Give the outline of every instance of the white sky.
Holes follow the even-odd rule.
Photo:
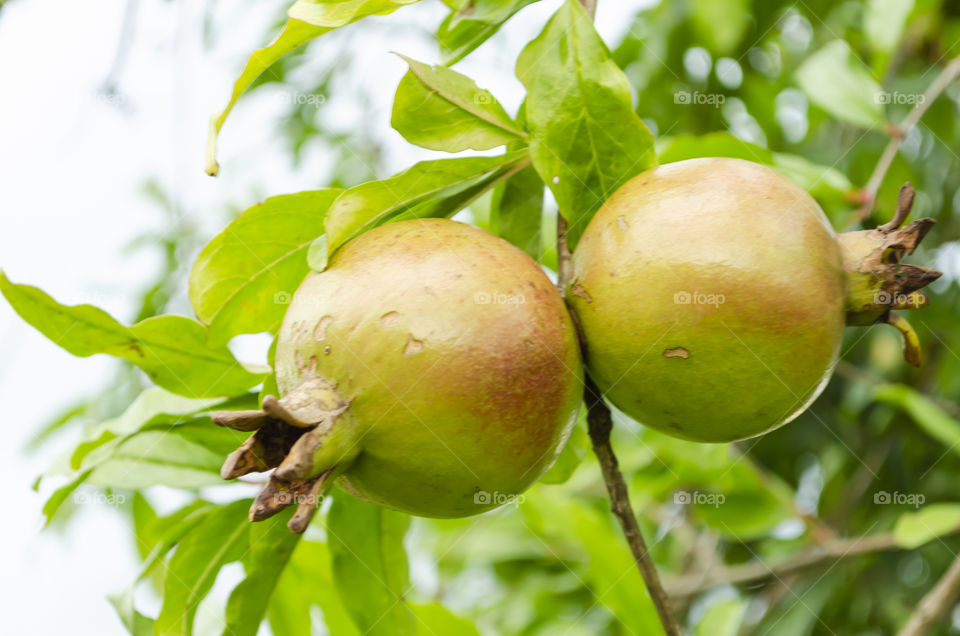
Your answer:
[[[13,0],[0,11],[0,266],[13,281],[38,285],[62,303],[94,303],[121,320],[130,320],[140,286],[152,278],[160,260],[148,252],[125,253],[124,245],[147,229],[161,230],[165,215],[140,194],[145,179],[155,177],[179,202],[185,214],[211,237],[224,224],[231,206],[246,207],[269,195],[321,187],[330,162],[319,149],[309,149],[302,164],[294,169],[276,130],[282,107],[275,89],[259,91],[240,103],[225,128],[220,147],[221,177],[212,180],[202,172],[208,117],[222,105],[246,55],[266,42],[266,27],[285,3],[227,0],[211,3],[216,36],[212,52],[203,50],[202,31],[206,3],[152,0],[139,1],[134,42],[118,84],[123,99],[116,105],[96,95],[111,66],[126,5],[125,1]],[[22,448],[33,432],[72,402],[102,386],[109,376],[112,361],[102,356],[80,360],[69,355],[22,322],[4,302],[0,302],[0,403],[5,405],[2,425],[8,436],[0,446],[5,517],[0,524],[0,614],[7,634],[119,634],[124,632],[105,597],[126,587],[138,567],[132,539],[119,514],[96,504],[83,506],[65,533],[42,532],[40,510],[50,485],[35,494],[29,486],[53,457],[26,454]],[[444,9],[432,0],[378,20],[385,25],[401,19],[408,29],[376,29],[364,36],[355,83],[378,101],[377,121],[357,122],[350,100],[329,96],[329,115],[343,128],[368,125],[387,141],[389,169],[396,170],[435,153],[409,149],[388,124],[393,91],[406,66],[387,51],[397,50],[427,62],[438,61],[435,49],[422,37],[424,25],[438,24]],[[513,61],[522,45],[537,32],[560,0],[550,0],[526,8],[495,40],[457,67],[494,93],[513,112],[523,92],[513,73]],[[596,24],[608,43],[619,41],[641,2],[601,2]],[[251,362],[264,354],[261,339],[240,348]],[[310,59],[294,76],[309,79]],[[311,50],[311,60],[322,59],[323,44]],[[69,447],[71,439],[61,439],[60,450]]]

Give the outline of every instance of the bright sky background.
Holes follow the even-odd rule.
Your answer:
[[[126,243],[151,228],[161,231],[167,216],[141,192],[147,178],[157,179],[207,238],[213,236],[227,221],[231,210],[247,207],[270,195],[320,187],[331,163],[320,147],[308,149],[300,166],[293,167],[277,130],[283,109],[279,88],[267,86],[242,100],[224,129],[220,147],[221,177],[212,180],[202,172],[208,117],[221,107],[246,56],[273,36],[267,29],[286,3],[227,0],[216,2],[141,0],[137,4],[132,45],[117,83],[121,97],[115,101],[97,95],[114,62],[126,1],[12,0],[0,9],[0,253],[0,266],[13,281],[37,285],[65,304],[92,303],[129,322],[140,287],[158,270],[160,257],[147,251],[125,251]],[[128,586],[138,567],[135,548],[121,515],[98,504],[84,505],[64,532],[42,531],[41,505],[56,483],[45,483],[38,495],[30,489],[36,477],[72,440],[69,434],[43,454],[27,454],[23,446],[35,431],[63,409],[105,384],[113,362],[105,357],[73,358],[24,323],[0,300],[0,399],[7,436],[0,445],[0,472],[6,490],[0,536],[0,612],[6,634],[118,634],[125,633],[105,597]],[[344,130],[363,124],[387,141],[387,161],[392,172],[435,153],[412,149],[388,126],[392,95],[406,66],[387,51],[397,50],[427,62],[437,61],[436,49],[423,37],[425,25],[437,25],[445,10],[438,0],[429,0],[377,21],[382,27],[363,32],[362,45],[350,36],[317,45],[295,77],[310,78],[310,67],[334,47],[353,44],[360,70],[350,81],[377,101],[376,121],[359,122],[348,91],[328,96],[327,114]],[[560,0],[548,0],[526,8],[502,33],[458,67],[515,111],[523,91],[513,74],[513,61],[523,44],[537,33]],[[619,41],[642,2],[600,2],[597,27],[608,43]],[[255,363],[265,359],[264,339],[235,343],[242,358]],[[204,20],[212,20],[214,37],[209,49],[203,42]],[[172,492],[151,492],[159,502],[175,500]],[[402,19],[407,29],[381,28]],[[190,262],[183,262],[180,282],[185,282]],[[182,297],[178,311],[191,314]]]

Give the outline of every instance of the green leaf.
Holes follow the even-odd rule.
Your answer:
[[[908,550],[914,549],[936,538],[955,531],[960,525],[960,504],[951,504],[945,503],[926,506],[917,511],[905,513],[899,517],[894,529],[894,539],[897,545]]]
[[[844,40],[833,40],[808,57],[797,71],[795,76],[800,87],[812,102],[837,119],[864,128],[883,127],[886,121],[881,103],[882,91],[881,86],[866,66],[854,53]]]
[[[541,229],[544,194],[544,184],[536,170],[532,166],[528,166],[494,188],[490,206],[490,230],[523,250],[536,260],[541,257]]]
[[[221,568],[228,563],[241,560],[250,548],[250,522],[246,519],[251,500],[240,500],[212,511],[182,539],[169,563],[164,585],[163,604],[155,626],[155,636],[188,636],[192,633],[193,621],[198,605],[209,592]]]
[[[189,531],[198,525],[216,506],[204,501],[195,501],[166,517],[156,518],[145,528],[138,527],[137,537],[139,542],[142,536],[141,531],[147,531],[151,545],[149,551],[145,556],[139,573],[130,586],[120,593],[108,597],[125,627],[132,636],[149,636],[153,634],[155,621],[141,614],[135,609],[134,600],[137,584],[149,574]]]
[[[304,540],[299,543],[281,576],[270,603],[269,618],[271,629],[274,634],[286,636],[311,636],[315,631],[311,629],[310,607],[315,605],[321,609],[327,630],[333,636],[361,636],[340,600],[340,596],[333,591],[337,587],[331,569],[331,558],[327,545]]]
[[[528,158],[524,150],[493,157],[477,157],[457,158],[420,162],[407,170],[385,180],[368,182],[348,189],[333,204],[328,212],[325,224],[329,251],[331,255],[343,244],[367,230],[386,223],[405,219],[449,216],[466,207],[472,200],[497,183],[523,168]]]
[[[533,164],[556,198],[561,213],[569,223],[568,241],[573,248],[587,224],[601,204],[626,181],[655,164],[653,136],[633,110],[629,82],[614,62],[586,12],[577,0],[567,0],[551,19],[542,33],[523,50],[517,62],[517,76],[527,89],[526,118],[531,135],[530,153]]]
[[[478,88],[473,80],[444,66],[428,65],[400,55],[408,64],[410,69],[400,82],[395,96],[391,125],[409,142],[428,149],[452,152],[458,152],[469,149],[485,150],[519,140],[526,136],[515,124],[500,104],[489,91]]]
[[[282,57],[311,40],[337,28],[345,26],[370,15],[391,13],[402,6],[413,3],[419,0],[348,0],[337,2],[298,0],[288,11],[289,19],[276,39],[265,47],[254,51],[234,84],[231,96],[225,108],[211,118],[206,155],[206,172],[211,175],[218,175],[219,166],[216,160],[216,143],[220,130],[238,99],[265,70]]]
[[[437,39],[446,65],[452,65],[467,55],[496,33],[502,25],[520,9],[538,0],[474,0],[468,4],[464,2],[460,4],[465,6],[451,6],[452,12],[444,19],[437,32]]]
[[[737,636],[747,609],[747,604],[740,600],[730,600],[713,605],[706,613],[698,625],[695,632],[695,636]]]
[[[903,410],[929,435],[942,443],[954,452],[960,453],[960,424],[929,398],[905,385],[899,384],[886,384],[875,387],[875,400],[892,405]]]
[[[335,497],[327,519],[328,540],[337,590],[343,603],[359,630],[365,634],[397,636],[412,635],[415,631],[414,617],[405,601],[405,594],[409,584],[407,559],[403,544],[403,538],[409,526],[409,516],[364,502],[341,491]]]
[[[767,149],[742,140],[724,131],[719,131],[702,135],[684,134],[658,140],[657,149],[660,164],[665,164],[694,158],[707,157],[732,157],[767,164],[772,163],[772,153]]]
[[[867,0],[864,18],[864,33],[868,44],[873,50],[883,52],[888,54],[894,51],[901,39],[905,30],[907,21],[914,7],[914,0]]]
[[[417,620],[415,633],[419,636],[438,636],[444,634],[455,634],[459,636],[480,636],[480,633],[474,625],[467,620],[457,616],[438,603],[433,603],[424,605],[413,605],[412,610]]]
[[[189,291],[192,304],[200,321],[209,326],[209,340],[212,345],[224,344],[238,334],[274,331],[281,322],[290,298],[309,270],[306,256],[313,241],[323,234],[323,222],[330,204],[342,193],[342,189],[326,189],[273,197],[248,209],[210,242],[199,255],[190,274]]]
[[[87,357],[101,352],[128,360],[144,371],[157,384],[173,392],[194,398],[232,395],[243,391],[262,381],[262,374],[252,373],[239,364],[226,346],[212,347],[207,344],[205,330],[201,324],[184,317],[168,315],[149,318],[130,327],[123,326],[101,309],[89,305],[67,306],[59,304],[44,292],[34,287],[12,283],[0,271],[0,290],[20,316],[56,344],[75,356]]]
[[[734,54],[752,20],[751,13],[750,0],[728,0],[724,3],[713,0],[692,0],[688,10],[691,23],[700,41],[704,42],[713,53],[718,56]]]
[[[226,610],[226,623],[223,636],[256,636],[280,577],[302,535],[290,532],[286,525],[296,508],[292,507],[263,522],[252,524],[250,528],[250,541],[249,564],[246,569],[247,577],[236,586],[229,598]]]

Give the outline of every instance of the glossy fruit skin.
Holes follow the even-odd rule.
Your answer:
[[[845,323],[845,278],[837,238],[816,201],[790,180],[765,166],[737,159],[705,158],[667,164],[636,176],[613,195],[592,220],[575,250],[568,300],[583,333],[587,370],[608,399],[619,409],[645,425],[682,438],[704,442],[727,442],[759,435],[787,423],[804,411],[826,386],[837,358]]]
[[[336,390],[351,402],[347,413],[333,425],[352,427],[356,455],[341,478],[341,484],[354,494],[381,505],[429,517],[458,517],[480,513],[504,502],[503,497],[524,491],[550,467],[568,437],[582,398],[582,368],[575,330],[560,294],[535,262],[508,242],[477,228],[447,220],[427,219],[398,222],[371,230],[339,249],[324,272],[309,275],[295,294],[281,330],[276,355],[279,388],[284,395],[309,378],[322,377],[336,384]]]

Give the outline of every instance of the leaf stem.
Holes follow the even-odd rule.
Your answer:
[[[896,128],[897,134],[892,135],[865,187],[862,191],[863,204],[854,214],[848,224],[848,226],[869,216],[873,208],[879,190],[887,172],[891,166],[907,133],[916,126],[932,104],[942,93],[950,83],[960,75],[960,55],[949,62],[931,84],[914,107]]]

